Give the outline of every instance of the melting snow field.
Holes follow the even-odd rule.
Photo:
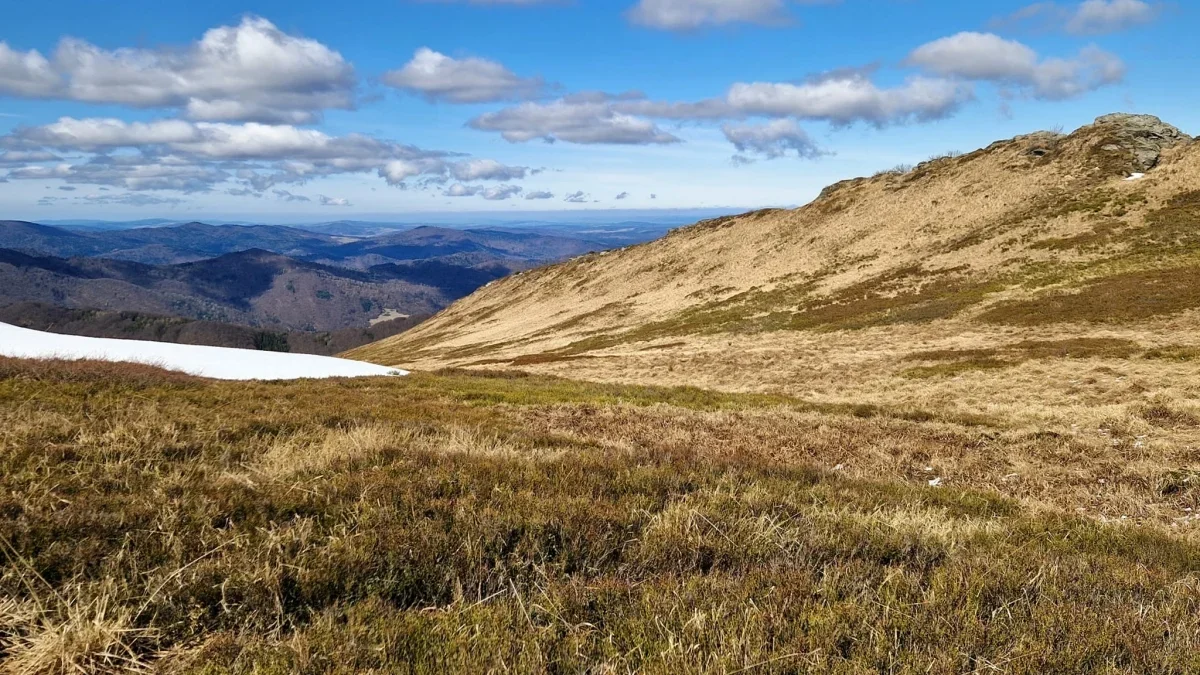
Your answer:
[[[85,359],[141,363],[210,378],[232,380],[266,380],[393,375],[407,375],[407,371],[351,360],[312,355],[205,346],[173,344],[147,341],[84,337],[41,332],[0,323],[0,356],[41,359],[55,358],[72,360]]]

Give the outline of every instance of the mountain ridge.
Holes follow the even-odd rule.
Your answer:
[[[698,222],[654,242],[587,256],[514,276],[482,288],[410,332],[349,352],[354,357],[421,369],[509,367],[607,381],[708,386],[734,390],[802,390],[807,379],[823,397],[882,397],[879,383],[849,388],[863,367],[898,377],[912,368],[901,361],[915,353],[963,345],[998,350],[1019,332],[1048,341],[1121,333],[1131,340],[1149,324],[1199,324],[1200,293],[1192,293],[1193,273],[1163,273],[1164,268],[1194,269],[1200,247],[1200,147],[1188,136],[1152,116],[1108,115],[1070,134],[1040,132],[997,142],[971,153],[934,158],[915,167],[834,183],[811,203],[795,210],[770,209]],[[1106,297],[1143,309],[1106,319]],[[1159,331],[1142,342],[1188,341],[1186,335]]]

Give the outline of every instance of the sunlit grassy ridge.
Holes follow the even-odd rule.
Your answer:
[[[1186,468],[1196,460],[1176,445],[1137,445],[1137,414],[1113,419],[1107,435],[1027,430],[1004,419],[967,421],[915,409],[816,406],[790,397],[719,394],[693,389],[596,385],[549,378],[451,373],[395,379],[254,384],[209,382],[138,366],[0,361],[0,667],[22,673],[142,666],[168,672],[908,672],[1195,672],[1200,666],[1200,546],[1186,508],[1200,507],[1200,478]]]

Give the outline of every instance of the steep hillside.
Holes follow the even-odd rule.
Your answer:
[[[1150,116],[1111,115],[1067,135],[1043,132],[1004,141],[968,154],[935,158],[916,167],[830,185],[813,203],[795,210],[766,210],[696,223],[649,244],[587,256],[494,282],[412,331],[353,352],[354,357],[418,368],[510,366],[600,380],[699,385],[739,390],[780,390],[838,400],[897,400],[939,397],[952,405],[1014,405],[1073,396],[1105,397],[1107,389],[1080,374],[1082,359],[1124,359],[1131,377],[1155,378],[1183,362],[1143,357],[1152,353],[1192,354],[1200,307],[1200,143]]]

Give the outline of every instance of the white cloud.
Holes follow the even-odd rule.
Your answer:
[[[590,195],[586,194],[582,191],[578,191],[567,195],[563,200],[570,203],[586,203],[590,200]]]
[[[499,201],[508,199],[516,196],[523,192],[521,187],[514,185],[499,185],[483,189],[480,193],[485,200]]]
[[[911,119],[930,120],[948,116],[973,96],[970,89],[950,80],[915,76],[896,88],[880,88],[862,72],[844,71],[801,84],[763,82],[734,84],[727,94],[728,103],[735,109],[745,114],[820,120],[841,124],[863,121],[879,125]]]
[[[422,46],[403,68],[385,73],[381,78],[383,83],[398,89],[421,95],[432,101],[445,101],[455,103],[476,103],[520,100],[537,96],[545,85],[540,78],[521,78],[497,62],[479,58],[456,59]]]
[[[603,95],[580,94],[546,103],[526,103],[481,115],[467,123],[475,129],[500,132],[501,136],[511,142],[523,142],[540,139],[550,142],[558,140],[580,144],[666,144],[680,142],[679,138],[662,130],[653,121],[616,110],[612,99]]]
[[[358,134],[332,136],[317,130],[286,125],[209,123],[178,120],[131,122],[109,118],[95,119],[63,118],[42,127],[22,127],[0,138],[0,148],[10,149],[0,156],[0,163],[18,166],[11,176],[21,179],[59,178],[68,182],[121,186],[131,189],[180,189],[200,192],[228,180],[240,181],[242,186],[260,192],[285,183],[298,183],[335,174],[373,172],[392,185],[401,186],[406,179],[421,176],[437,180],[451,175],[460,180],[513,180],[525,177],[530,170],[488,159],[457,160],[456,153],[429,150]],[[97,153],[91,159],[49,166],[43,164],[57,159],[55,152]]]
[[[40,98],[50,96],[61,87],[61,80],[47,59],[35,50],[27,52],[19,52],[12,49],[4,42],[0,41],[0,94],[15,96]]]
[[[747,163],[754,160],[749,156],[757,156],[767,159],[775,159],[793,154],[800,158],[812,159],[824,154],[806,133],[793,119],[779,119],[760,125],[736,125],[726,124],[722,128],[725,137],[733,144],[739,155],[735,156],[735,163]]]
[[[318,195],[319,203],[324,206],[346,207],[351,206],[349,200],[343,197],[331,197],[324,195]]]
[[[697,29],[702,27],[738,23],[750,23],[764,25],[781,25],[789,22],[784,0],[640,0],[626,15],[634,23],[653,28],[680,31]]]
[[[1067,31],[1074,34],[1090,35],[1116,32],[1152,22],[1158,16],[1159,8],[1141,0],[1085,0],[1066,23]]]
[[[443,196],[454,197],[461,197],[474,196],[480,191],[481,187],[477,186],[470,186],[459,183],[455,183],[443,191]]]
[[[1125,66],[1119,58],[1096,47],[1086,47],[1071,59],[1054,58],[1041,60],[1036,52],[1020,42],[1005,39],[990,33],[964,32],[925,44],[913,51],[908,58],[909,63],[941,76],[989,81],[1021,88],[1037,98],[1056,100],[1071,98],[1121,80],[1125,72]]]
[[[185,192],[201,192],[209,190],[215,185],[232,178],[228,172],[217,167],[198,164],[174,157],[110,156],[100,155],[76,164],[62,163],[50,166],[34,165],[17,168],[9,172],[9,178],[23,180],[36,180],[59,179],[75,184],[107,185],[139,191],[146,190],[173,190]]]
[[[1031,48],[1014,40],[1007,40],[991,33],[962,32],[920,46],[909,55],[908,62],[941,75],[962,77],[970,79],[995,80],[1026,77],[1036,69],[1039,55]]]
[[[272,192],[280,199],[289,202],[311,202],[310,198],[306,196],[292,193],[286,190],[280,189],[276,189]]]
[[[614,199],[617,200],[623,200],[628,198],[630,193],[626,192],[622,192],[618,194],[617,194]]]
[[[10,137],[34,144],[56,148],[86,150],[106,149],[129,146],[166,145],[199,141],[203,134],[196,124],[181,120],[163,120],[148,122],[131,122],[110,118],[94,118],[80,119],[64,117],[53,123],[39,127],[18,128]]]
[[[14,151],[0,152],[0,165],[23,164],[56,161],[61,159],[58,155],[45,151],[38,151]]]
[[[455,183],[443,191],[443,196],[455,197],[482,196],[485,200],[498,201],[506,200],[522,193],[522,188],[515,185],[501,185],[489,187],[467,185],[460,183]]]
[[[862,121],[877,125],[915,120],[924,121],[945,117],[973,98],[971,87],[957,80],[916,76],[893,88],[882,88],[871,81],[868,71],[848,69],[822,75],[803,83],[758,82],[733,84],[724,97],[691,102],[669,102],[649,100],[639,93],[615,95],[600,93],[579,93],[546,103],[526,103],[478,116],[467,124],[479,130],[496,131],[509,142],[524,142],[537,139],[585,144],[664,144],[682,142],[678,137],[658,127],[654,119],[683,120],[741,119],[757,116],[821,120],[841,125]]]
[[[505,181],[525,178],[529,171],[528,167],[514,166],[508,166],[492,159],[474,159],[455,163],[450,166],[450,173],[455,179],[464,181],[483,180],[496,180]]]
[[[524,199],[531,200],[545,200],[554,198],[554,193],[547,191],[534,191],[526,194]]]
[[[198,42],[183,47],[156,49],[128,48],[109,50],[75,38],[63,38],[49,61],[35,51],[19,53],[0,43],[0,93],[25,97],[126,105],[139,108],[177,108],[193,119],[211,121],[247,121],[301,123],[312,121],[326,108],[353,108],[356,79],[352,66],[337,52],[314,40],[286,34],[264,18],[246,17],[239,25],[215,27],[206,32]]]
[[[1038,2],[1024,7],[1009,15],[995,18],[988,25],[997,30],[1030,29],[1044,31],[1058,31],[1076,35],[1096,35],[1114,33],[1130,29],[1153,22],[1162,13],[1163,3],[1151,3],[1144,0],[1086,0],[1070,6],[1052,1]]]

